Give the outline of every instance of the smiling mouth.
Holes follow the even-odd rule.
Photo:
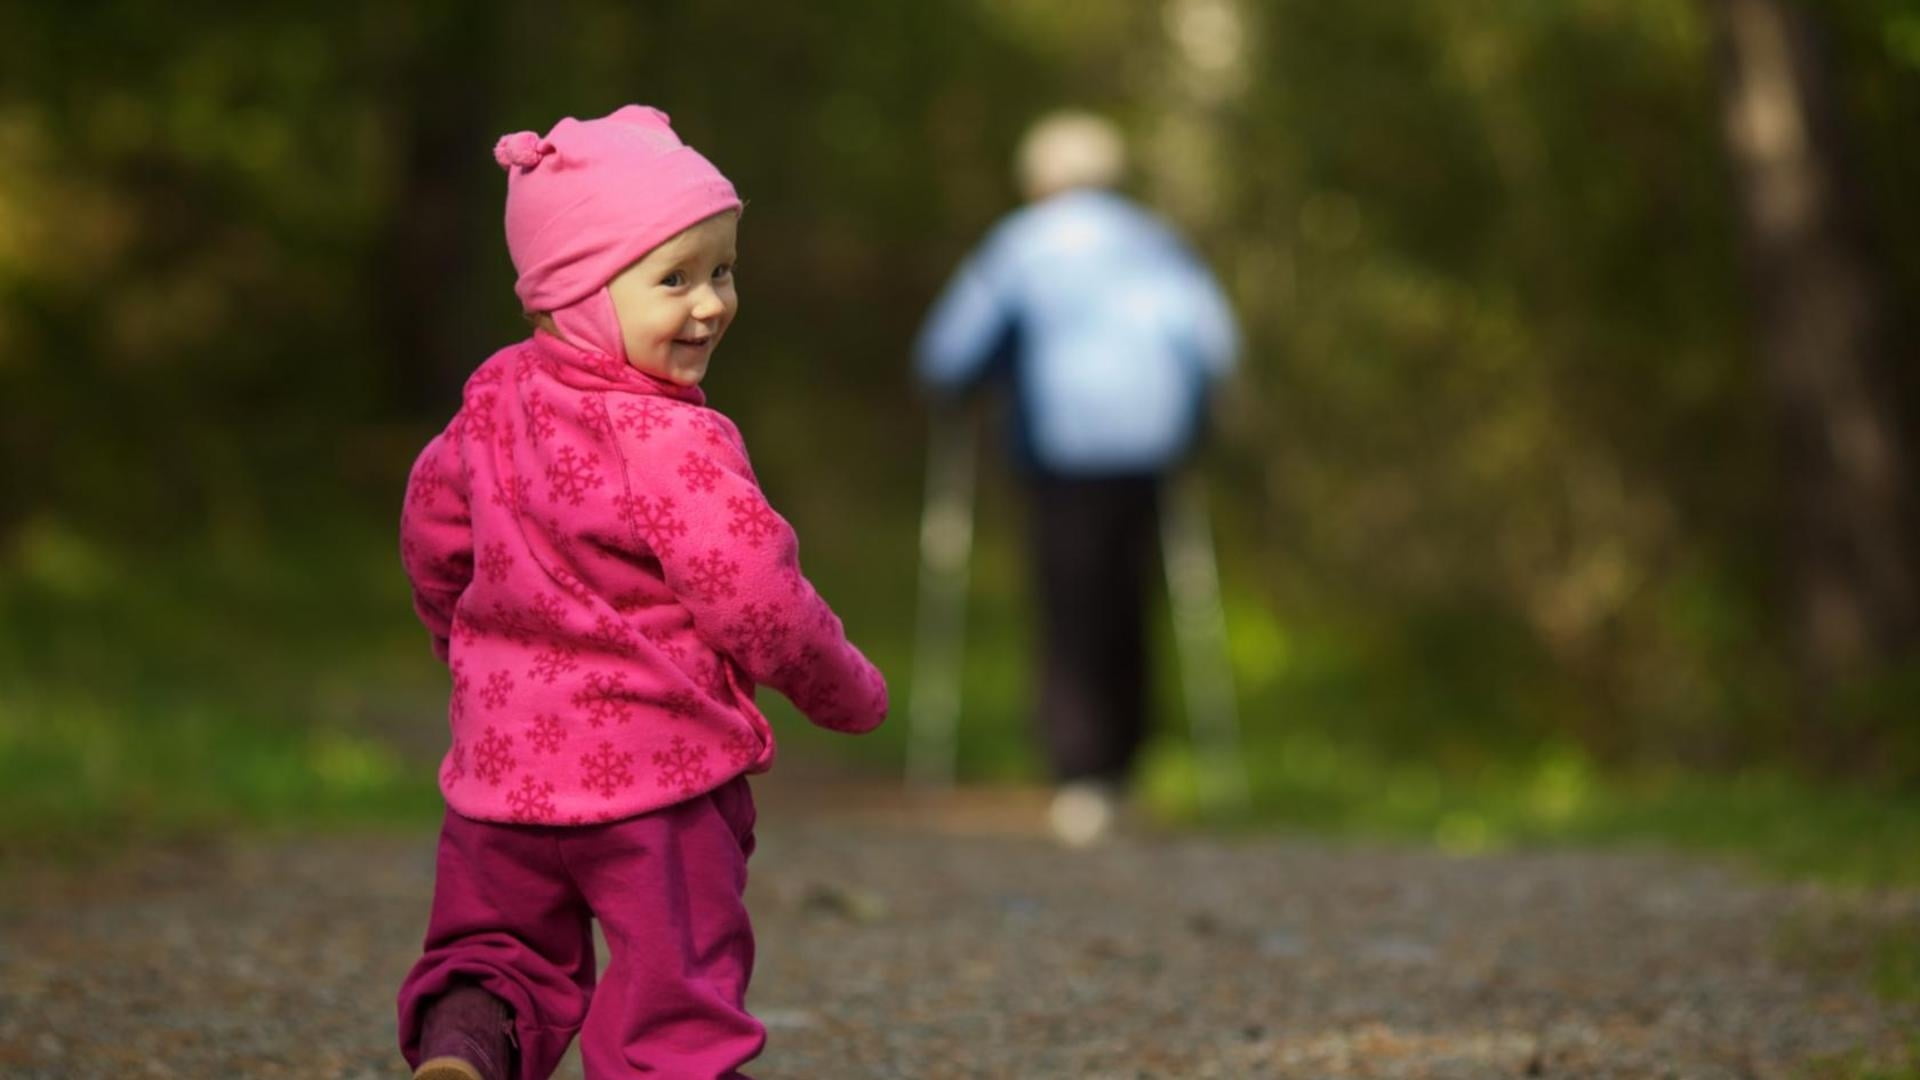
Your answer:
[[[678,338],[674,339],[675,343],[686,347],[697,348],[702,348],[712,343],[712,337],[704,337],[696,339]]]

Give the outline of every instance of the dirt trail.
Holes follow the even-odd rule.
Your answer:
[[[1427,851],[1339,848],[1292,840],[1146,836],[1088,853],[1062,853],[1030,830],[1040,806],[1033,795],[975,795],[936,809],[876,789],[810,787],[776,779],[765,785],[751,896],[761,950],[751,1003],[772,1031],[757,1077],[1807,1077],[1807,1063],[1862,1050],[1894,1056],[1920,1024],[1920,1007],[1879,1000],[1870,987],[1876,937],[1920,920],[1920,893],[1853,894],[1763,881],[1721,864],[1667,856],[1567,852],[1456,858]],[[134,853],[81,872],[17,867],[0,893],[0,1075],[21,1080],[103,1077],[405,1077],[391,1040],[391,992],[416,950],[431,887],[430,835],[358,835],[238,842],[213,848]]]

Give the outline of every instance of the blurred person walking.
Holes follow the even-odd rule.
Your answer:
[[[1112,122],[1072,110],[1043,117],[1023,138],[1015,168],[1027,204],[1000,221],[962,263],[927,317],[916,346],[917,377],[943,407],[985,385],[1005,385],[1013,397],[1011,455],[1028,497],[1032,570],[1040,620],[1035,721],[1056,787],[1048,822],[1060,841],[1077,847],[1099,841],[1115,826],[1148,725],[1145,608],[1163,486],[1203,436],[1212,389],[1234,366],[1239,334],[1231,311],[1213,276],[1167,223],[1114,190],[1125,174],[1125,142]]]

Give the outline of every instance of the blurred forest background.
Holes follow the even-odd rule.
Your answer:
[[[497,135],[639,101],[662,106],[751,202],[742,227],[742,311],[707,388],[746,433],[765,484],[802,536],[807,567],[906,700],[926,419],[906,373],[911,335],[956,260],[1015,199],[1009,153],[1032,118],[1066,102],[1108,111],[1136,140],[1134,190],[1185,228],[1228,284],[1248,334],[1243,377],[1207,459],[1259,822],[1412,834],[1461,850],[1531,838],[1627,836],[1752,847],[1874,876],[1920,877],[1920,547],[1913,532],[1920,238],[1920,0],[1414,0],[1346,5],[1299,0],[971,0],[522,4],[340,0],[324,5],[6,4],[0,21],[0,847],[25,851],[246,823],[430,819],[445,683],[410,615],[393,534],[405,469],[479,360],[522,334],[499,222],[505,180],[489,154]],[[1025,737],[1026,605],[1018,507],[1003,476],[985,491],[974,600],[962,771],[977,780],[1036,777]],[[1172,663],[1148,787],[1170,814],[1193,803]],[[857,744],[817,737],[779,704],[789,754],[847,754],[877,770],[899,761],[905,717]]]

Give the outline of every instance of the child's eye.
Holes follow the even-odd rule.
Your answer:
[[[714,270],[712,275],[715,280],[724,280],[732,276],[734,269],[733,264],[720,264]]]
[[[686,277],[683,271],[676,270],[667,275],[661,280],[660,284],[664,286],[673,287],[678,287],[686,283]]]

